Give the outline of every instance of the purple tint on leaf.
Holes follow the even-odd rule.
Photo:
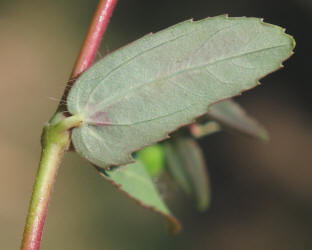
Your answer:
[[[106,126],[111,124],[108,113],[105,111],[99,111],[91,115],[89,119],[92,124],[98,126]]]

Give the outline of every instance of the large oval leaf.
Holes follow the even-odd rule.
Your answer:
[[[67,102],[69,111],[73,114],[79,114],[84,117],[83,126],[73,129],[72,138],[76,151],[93,163],[101,167],[126,164],[133,161],[131,153],[167,137],[168,133],[183,125],[190,123],[197,117],[207,112],[207,107],[218,101],[238,94],[257,85],[258,79],[281,67],[281,62],[291,55],[294,42],[292,38],[284,33],[283,29],[277,26],[267,24],[256,18],[229,18],[224,15],[195,22],[187,21],[155,34],[151,34],[107,56],[86,71],[77,81],[69,93]]]

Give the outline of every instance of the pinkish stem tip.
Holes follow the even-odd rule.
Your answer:
[[[91,24],[90,25],[88,32],[84,41],[78,57],[75,64],[74,68],[72,72],[71,78],[74,79],[76,78],[88,68],[91,66],[95,58],[97,51],[99,47],[104,33],[106,29],[117,1],[118,0],[100,0],[98,6]]]

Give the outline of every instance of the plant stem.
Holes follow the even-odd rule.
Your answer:
[[[66,99],[70,89],[75,82],[78,77],[87,69],[91,66],[94,60],[106,29],[112,14],[118,0],[100,0],[92,20],[76,61],[67,86],[65,90],[59,106],[58,111],[67,111],[66,103]]]
[[[30,205],[27,219],[24,232],[24,236],[21,249],[26,250],[30,249],[33,250],[38,250],[40,247],[40,243],[49,201],[52,189],[53,183],[55,179],[58,169],[59,163],[65,150],[65,148],[60,145],[57,144],[53,145],[49,145],[43,148],[36,179],[34,186]]]
[[[74,68],[72,72],[71,78],[74,79],[76,78],[88,68],[92,65],[98,49],[100,45],[103,35],[106,29],[115,6],[118,0],[100,0],[87,34],[75,64]]]
[[[82,117],[78,116],[72,116],[66,119],[60,112],[50,121],[52,122],[44,127],[42,137],[42,152],[36,179],[31,200],[25,227],[21,250],[39,250],[41,238],[47,211],[48,205],[50,198],[54,181],[63,155],[70,143],[70,134],[69,129],[80,125],[82,121]]]
[[[66,98],[71,87],[79,75],[92,65],[103,36],[117,1],[118,0],[100,0],[87,34],[72,72],[69,84],[65,89],[62,99],[57,111],[53,116],[48,125],[44,127],[42,138],[42,151],[38,169],[26,222],[22,243],[21,250],[39,250],[43,230],[49,202],[58,169],[64,154],[67,151],[71,141],[70,136],[70,129],[81,125],[82,117],[76,116],[65,118],[64,113],[66,110]]]

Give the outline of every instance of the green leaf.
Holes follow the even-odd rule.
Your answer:
[[[261,139],[265,141],[269,140],[269,136],[267,131],[253,118],[249,116],[243,108],[237,103],[232,100],[227,100],[216,104],[211,107],[207,115],[212,119],[218,121],[225,129],[229,129],[244,133],[253,137]]]
[[[208,174],[206,166],[200,149],[196,142],[193,138],[182,137],[178,137],[164,143],[168,168],[173,177],[185,193],[195,198],[198,210],[202,211],[208,208],[210,200],[210,190]]]
[[[103,177],[108,180],[121,191],[122,191],[130,198],[135,200],[138,204],[155,212],[163,216],[168,220],[169,224],[169,230],[174,233],[179,232],[181,226],[175,217],[172,216],[169,210],[163,201],[150,176],[143,165],[138,159],[135,163],[110,169],[105,170],[98,168]]]
[[[232,100],[226,100],[215,104],[210,107],[209,111],[206,116],[206,119],[201,120],[209,120],[204,123],[196,123],[192,124],[190,128],[192,134],[195,138],[199,138],[222,130],[222,128],[226,130],[235,131],[257,138],[265,141],[269,141],[269,135],[265,128],[260,124],[243,109],[239,104]]]
[[[256,86],[260,78],[281,67],[281,63],[292,54],[294,40],[279,27],[265,23],[260,19],[254,18],[229,18],[225,15],[198,21],[186,21],[158,33],[148,35],[117,51],[105,57],[85,72],[77,81],[70,91],[67,102],[69,112],[84,117],[82,127],[73,129],[72,140],[77,152],[96,165],[104,168],[113,165],[121,165],[133,162],[132,153],[144,147],[167,138],[169,133],[184,125],[191,123],[197,117],[206,113],[208,106],[222,100],[239,94],[243,91]]]
[[[157,177],[161,174],[164,169],[165,165],[165,159],[164,150],[162,146],[158,144],[156,144],[145,148],[137,153],[137,157],[138,157],[145,167],[147,171],[151,176],[152,178]]]

